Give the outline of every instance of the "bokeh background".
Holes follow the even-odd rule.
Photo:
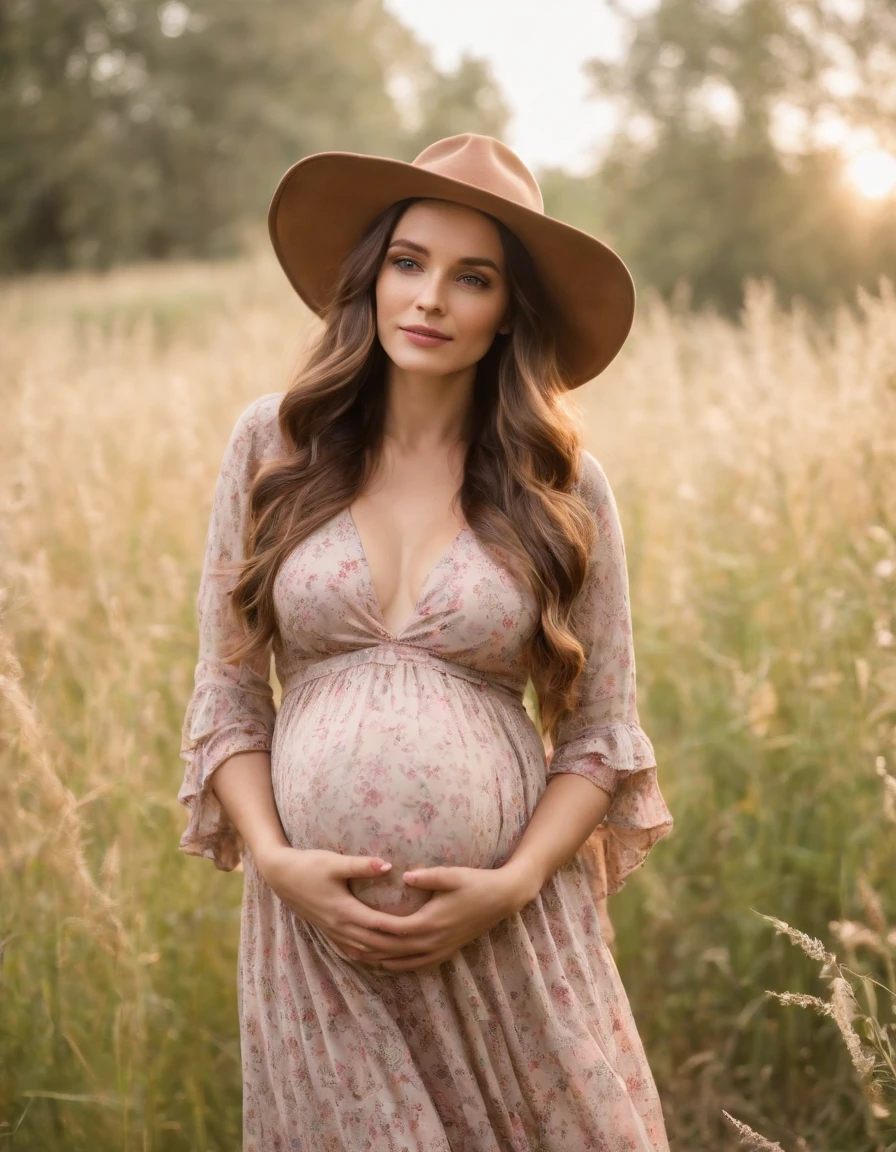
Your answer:
[[[707,1152],[752,1145],[804,1152],[883,1152],[896,1148],[896,638],[896,11],[888,0],[551,0],[456,0],[445,6],[422,0],[2,0],[0,7],[0,904],[0,1147],[31,1152],[227,1152],[240,1146],[240,1082],[235,973],[241,877],[179,855],[179,732],[195,662],[195,598],[214,483],[229,428],[252,397],[282,389],[315,329],[268,250],[265,211],[280,174],[303,154],[331,148],[412,158],[434,139],[467,130],[504,138],[537,173],[550,213],[609,240],[632,268],[640,293],[633,336],[610,370],[576,396],[588,443],[610,475],[627,535],[642,720],[653,738],[675,829],[609,905],[617,958],[663,1098],[673,1150]]]

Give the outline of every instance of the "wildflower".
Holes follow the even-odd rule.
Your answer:
[[[830,1003],[816,996],[789,992],[778,992],[766,989],[766,994],[774,997],[784,1005],[796,1005],[802,1007],[812,1007],[824,1015],[832,1016],[832,1007]]]
[[[874,1058],[863,1051],[861,1041],[851,1023],[858,1011],[853,990],[847,980],[838,976],[832,982],[832,1015],[840,1030],[857,1072],[863,1078],[871,1074],[874,1067]]]
[[[886,954],[886,948],[882,937],[876,932],[859,922],[844,920],[844,921],[830,921],[828,926],[844,947],[850,950],[865,947],[881,954]]]
[[[785,1152],[779,1143],[768,1140],[764,1137],[752,1130],[749,1126],[733,1117],[723,1109],[722,1114],[735,1128],[741,1136],[742,1141],[746,1142],[748,1146],[769,1152]]]
[[[836,963],[836,957],[825,949],[821,941],[798,931],[779,919],[758,913],[763,918],[772,923],[778,932],[787,935],[795,945],[799,946],[810,958],[820,963],[832,964]]]

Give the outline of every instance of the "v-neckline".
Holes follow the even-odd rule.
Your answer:
[[[390,639],[397,640],[407,632],[418,617],[420,604],[435,574],[453,551],[459,540],[468,530],[468,525],[464,524],[456,534],[423,581],[412,610],[411,614],[399,631],[394,632],[387,627],[373,581],[372,572],[364,542],[349,506],[346,506],[345,510],[347,518],[358,543],[366,573],[367,582],[370,592],[370,599],[375,611],[380,626]]]

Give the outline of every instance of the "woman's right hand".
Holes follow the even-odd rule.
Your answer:
[[[345,855],[321,849],[298,849],[277,846],[255,861],[261,875],[278,897],[297,915],[315,925],[338,947],[350,955],[353,950],[360,952],[401,952],[400,937],[374,928],[374,924],[382,920],[381,914],[370,908],[351,892],[348,882],[353,879],[369,879],[388,875],[391,866],[383,868],[384,861],[378,857]]]

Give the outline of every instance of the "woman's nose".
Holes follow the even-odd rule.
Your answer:
[[[421,284],[418,294],[417,307],[423,312],[444,311],[444,287],[440,278],[435,276],[425,278]]]

